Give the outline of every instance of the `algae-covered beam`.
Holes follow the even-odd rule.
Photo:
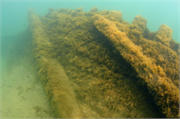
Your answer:
[[[179,90],[173,83],[166,75],[161,67],[156,65],[153,61],[141,52],[141,49],[130,40],[126,35],[126,33],[119,31],[116,25],[111,21],[99,15],[95,15],[92,17],[94,21],[94,24],[99,31],[104,34],[117,50],[123,57],[126,61],[130,63],[134,68],[142,82],[145,82],[149,90],[152,94],[157,105],[161,107],[162,111],[166,116],[167,117],[179,117]]]
[[[61,65],[56,59],[52,58],[52,56],[53,50],[52,45],[49,40],[46,33],[43,28],[40,18],[36,15],[34,11],[30,9],[29,12],[29,18],[30,26],[32,34],[32,37],[34,49],[34,55],[37,60],[37,62],[38,74],[45,90],[48,96],[52,109],[55,114],[57,118],[76,118],[80,117],[80,113],[79,106],[78,106],[74,91],[70,81],[67,76],[62,66]]]

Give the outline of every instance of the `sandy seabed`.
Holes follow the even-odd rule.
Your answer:
[[[32,70],[29,70],[35,68],[29,64],[28,63],[24,64],[26,62],[22,61],[17,65],[15,65],[10,68],[8,68],[8,64],[3,61],[1,61],[1,88],[0,86],[1,92],[1,106],[0,113],[1,118],[51,118],[52,116],[50,112],[50,108],[47,97],[45,94],[40,82],[39,82],[37,77],[35,73],[34,74]]]

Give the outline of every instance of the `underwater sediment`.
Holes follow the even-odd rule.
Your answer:
[[[159,30],[155,32],[150,32],[146,26],[147,20],[139,15],[135,17],[131,25],[122,19],[122,13],[119,11],[106,11],[108,10],[99,11],[95,6],[88,13],[84,12],[81,7],[75,10],[67,9],[61,9],[55,10],[51,8],[45,16],[39,17],[33,10],[29,10],[29,17],[30,27],[33,45],[33,54],[36,60],[38,74],[45,91],[46,91],[52,109],[56,116],[60,118],[129,118],[168,117],[175,118],[179,117],[179,56],[179,43],[176,42],[171,38],[172,32],[171,28],[164,24],[160,26]]]

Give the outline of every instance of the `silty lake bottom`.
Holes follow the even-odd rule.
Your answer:
[[[139,15],[135,17],[131,24],[123,20],[121,11],[107,11],[109,10],[98,11],[98,7],[94,7],[88,12],[84,12],[81,7],[74,10],[70,9],[56,9],[50,8],[48,13],[44,16],[38,16],[34,10],[30,9],[28,12],[29,27],[15,37],[6,36],[2,37],[1,78],[1,117],[4,118],[154,118],[159,118],[164,117],[175,118],[179,118],[179,58],[179,44],[172,39],[172,29],[163,23],[160,27],[158,31],[153,32],[149,31],[146,25],[148,20]]]

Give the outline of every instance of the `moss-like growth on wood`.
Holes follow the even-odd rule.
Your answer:
[[[86,13],[80,8],[74,10],[66,9],[50,10],[45,16],[40,18],[31,11],[29,16],[32,32],[34,51],[34,55],[37,60],[37,66],[39,75],[46,91],[48,95],[54,111],[58,117],[99,118],[137,118],[160,117],[178,117],[179,104],[178,75],[178,68],[179,64],[178,55],[178,45],[171,37],[171,29],[163,24],[157,32],[150,32],[146,26],[147,20],[139,16],[135,17],[132,24],[130,24],[122,19],[122,13],[118,11],[99,11],[95,6],[90,12]],[[61,76],[66,73],[67,76]],[[89,110],[87,112],[83,110]]]

